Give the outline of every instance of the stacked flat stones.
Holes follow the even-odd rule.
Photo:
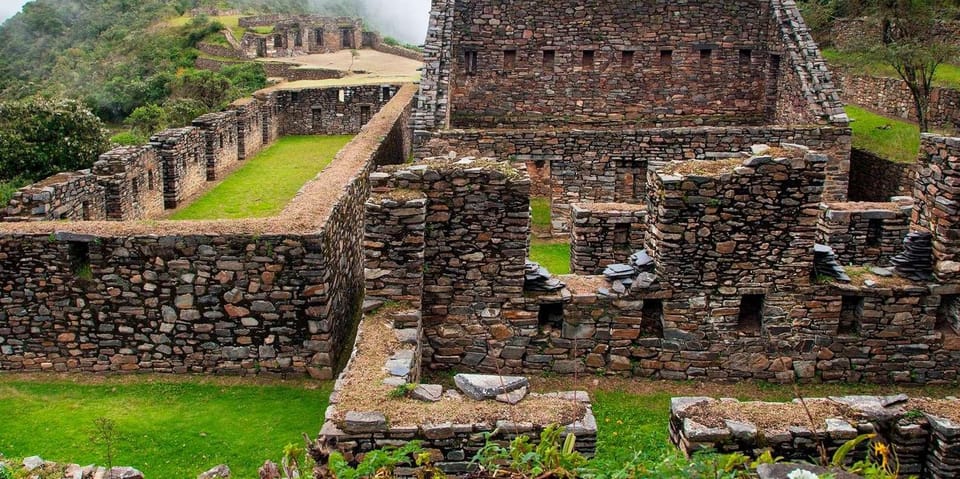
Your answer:
[[[814,244],[814,266],[816,274],[831,277],[842,282],[850,282],[851,278],[846,274],[845,270],[838,260],[832,248],[819,244]]]
[[[933,252],[933,239],[931,233],[919,232],[915,232],[907,235],[904,241],[904,252],[891,259],[897,273],[902,276],[915,281],[925,281],[931,279],[933,272],[932,256]]]
[[[558,291],[564,288],[565,284],[557,279],[545,268],[538,263],[527,260],[525,266],[525,273],[524,290],[538,292],[553,292]]]

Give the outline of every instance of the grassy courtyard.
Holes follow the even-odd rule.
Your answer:
[[[853,147],[869,151],[881,157],[898,162],[911,163],[916,161],[919,153],[920,145],[920,137],[919,128],[916,124],[897,119],[882,116],[853,105],[848,105],[845,110],[852,121],[850,125],[853,131],[852,137]]]
[[[47,460],[106,464],[105,444],[94,440],[94,420],[101,418],[112,420],[119,435],[112,464],[137,467],[150,479],[178,479],[193,477],[220,463],[229,464],[236,477],[256,477],[259,466],[267,459],[278,462],[286,443],[302,444],[301,432],[315,437],[320,428],[331,384],[296,382],[255,384],[251,381],[216,379],[141,377],[106,378],[74,377],[69,378],[0,376],[0,440],[0,454],[9,457],[39,455]]]
[[[274,216],[280,212],[306,182],[312,179],[332,161],[334,157],[354,136],[348,135],[334,136],[291,136],[283,137],[252,159],[246,160],[241,168],[194,202],[170,216],[174,220],[201,220],[259,218]]]

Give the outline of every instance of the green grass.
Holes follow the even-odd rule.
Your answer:
[[[551,228],[551,199],[544,197],[532,197],[530,200],[532,220],[532,226],[535,231],[542,231],[549,232]]]
[[[242,167],[198,200],[170,216],[174,220],[203,220],[271,217],[279,213],[306,182],[314,178],[354,136],[348,135],[333,136],[288,136],[282,138],[252,159],[246,161]]]
[[[21,188],[33,183],[30,180],[18,177],[10,180],[0,180],[0,208],[6,207],[15,192]]]
[[[893,161],[905,163],[914,163],[919,155],[920,143],[919,127],[915,124],[878,115],[856,106],[846,106],[846,111],[851,121],[853,147],[869,151],[879,156]]]
[[[239,15],[232,15],[228,16],[211,16],[208,18],[212,21],[217,21],[224,25],[224,27],[230,30],[238,41],[241,40],[243,35],[248,30],[239,26]],[[186,15],[173,18],[167,21],[167,25],[174,27],[181,27],[187,25],[194,17]]]
[[[113,420],[121,437],[116,443],[114,465],[137,467],[152,479],[179,479],[193,477],[220,463],[228,464],[237,478],[257,477],[257,469],[267,459],[278,462],[286,443],[302,444],[301,432],[315,437],[320,428],[331,387],[329,383],[293,382],[281,385],[237,385],[226,380],[189,379],[185,382],[149,377],[112,378],[76,383],[60,379],[29,380],[0,376],[0,430],[0,453],[9,457],[38,455],[48,460],[104,465],[106,461],[102,447],[91,442],[94,420],[103,417]]]
[[[829,63],[850,69],[855,72],[867,75],[899,78],[897,73],[891,65],[872,59],[859,54],[839,51],[835,49],[823,49],[822,54]],[[960,66],[953,64],[943,64],[938,67],[934,76],[934,85],[946,88],[960,89]]]
[[[555,275],[566,274],[570,274],[570,262],[571,256],[569,243],[561,240],[545,240],[534,238],[531,240],[530,253],[530,259],[539,263]]]

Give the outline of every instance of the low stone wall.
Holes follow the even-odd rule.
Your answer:
[[[845,102],[867,108],[883,115],[906,120],[916,123],[916,107],[911,93],[905,82],[898,78],[874,77],[837,70],[838,82]],[[955,130],[960,127],[960,90],[935,87],[931,93],[928,115],[931,126],[940,129]]]
[[[594,275],[601,274],[607,266],[617,263],[625,263],[631,254],[644,248],[646,229],[646,206],[615,203],[595,203],[593,204],[575,204],[571,206],[571,271],[576,274]]]
[[[197,45],[197,49],[202,53],[216,57],[233,58],[240,60],[246,60],[246,56],[240,51],[232,47],[223,45],[206,42],[201,42]]]
[[[402,46],[389,45],[384,42],[382,37],[378,32],[366,31],[363,34],[363,46],[384,53],[423,62],[424,58],[423,53],[418,51],[409,49]]]
[[[275,62],[261,62],[268,77],[283,78],[289,81],[310,81],[345,78],[349,73],[341,70],[299,66],[295,64]]]
[[[146,146],[120,147],[103,154],[91,169],[105,189],[107,219],[121,221],[157,218],[164,213],[163,183],[163,167],[155,149]]]
[[[260,101],[251,97],[234,102],[229,107],[236,112],[237,118],[237,139],[238,159],[242,161],[254,157],[264,147],[263,120]]]
[[[319,177],[308,184],[278,217],[252,221],[25,223],[0,225],[0,287],[8,291],[0,311],[0,370],[105,372],[110,371],[200,372],[227,374],[308,374],[321,379],[332,378],[347,339],[360,315],[363,286],[363,213],[369,190],[369,174],[376,165],[404,161],[409,138],[391,133],[408,122],[414,88],[410,85],[372,119],[370,126],[354,139]],[[190,128],[171,134],[175,140],[187,135],[200,137],[199,130]]]
[[[422,192],[401,191],[372,195],[366,205],[365,260],[366,276],[366,297],[414,305],[419,309],[423,295],[425,228],[427,198]]]
[[[910,231],[910,224],[913,206],[912,198],[900,198],[899,202],[885,203],[829,203],[821,205],[821,211],[817,234],[817,243],[831,247],[840,264],[889,266],[891,258],[901,252],[904,239]]]
[[[704,397],[674,397],[671,402],[670,433],[671,441],[687,455],[706,449],[727,453],[739,452],[753,457],[768,449],[773,456],[803,462],[820,456],[819,446],[824,445],[829,458],[844,444],[862,434],[877,434],[875,441],[881,441],[893,448],[900,474],[917,476],[926,479],[944,479],[956,477],[960,470],[960,422],[953,412],[947,412],[952,418],[944,417],[944,413],[960,406],[956,399],[938,400],[923,398],[913,399],[901,396],[855,396],[824,399],[805,399],[806,406],[817,412],[817,422],[811,424],[797,399],[792,403],[743,403],[730,399],[716,400]],[[761,415],[765,409],[769,415],[761,418],[763,426],[742,416],[741,408]],[[867,456],[868,442],[849,452],[850,461]],[[803,417],[795,423],[790,420],[799,416]],[[786,418],[785,410],[793,410]]]
[[[96,176],[91,174],[88,169],[78,172],[67,172],[54,175],[42,181],[16,191],[10,202],[2,212],[4,222],[65,220],[76,221],[105,219],[107,215],[104,191]]]
[[[780,145],[786,143],[802,144],[828,155],[824,198],[831,201],[845,201],[847,196],[849,168],[850,130],[846,128],[768,127],[734,127],[726,128],[704,127],[699,128],[616,130],[455,130],[436,133],[417,131],[415,153],[419,157],[447,154],[451,151],[503,158],[519,163],[543,162],[550,175],[548,185],[538,185],[533,189],[552,191],[552,207],[560,231],[569,231],[569,208],[572,203],[615,202],[643,204],[646,200],[646,171],[673,160],[697,160],[730,158],[750,149],[753,144]]]
[[[852,149],[851,157],[848,201],[877,202],[884,202],[895,196],[911,196],[914,182],[914,169],[912,164],[901,163],[882,158],[869,152],[858,149]]]
[[[205,143],[206,177],[207,181],[214,181],[222,179],[234,169],[239,161],[238,134],[238,127],[237,112],[229,110],[224,112],[207,114],[194,119],[192,124],[202,131]]]

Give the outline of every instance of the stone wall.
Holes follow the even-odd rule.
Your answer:
[[[739,452],[754,457],[762,451],[770,450],[773,456],[802,464],[821,454],[818,448],[822,445],[830,458],[841,446],[862,434],[877,434],[877,439],[891,446],[896,456],[898,473],[926,479],[945,479],[955,477],[960,470],[957,437],[960,433],[953,410],[957,407],[956,399],[909,398],[905,395],[892,396],[858,396],[804,399],[805,403],[819,412],[817,418],[812,424],[801,411],[799,402],[783,403],[740,402],[730,399],[717,400],[705,397],[678,397],[671,400],[670,427],[671,441],[687,455],[706,449],[726,453]],[[847,452],[850,461],[861,459],[869,455],[868,442]],[[791,417],[804,416],[803,422],[796,425]],[[756,419],[744,421],[752,414]]]
[[[369,175],[375,165],[404,162],[410,137],[391,133],[407,123],[415,89],[410,85],[370,121],[370,126],[344,148],[328,169],[305,187],[278,217],[253,221],[115,223],[18,223],[0,227],[0,287],[8,291],[0,311],[0,369],[24,371],[126,371],[305,374],[330,380],[359,315],[363,288],[363,207],[369,192]],[[190,138],[190,143],[200,143],[199,129],[188,128],[156,136],[157,140]],[[167,150],[183,144],[174,141]]]
[[[912,215],[913,199],[900,197],[900,201],[888,203],[826,203],[821,205],[821,215],[818,224],[817,243],[830,246],[841,264],[889,266],[891,258],[901,252],[904,239],[910,231],[910,219]]]
[[[882,158],[864,150],[853,149],[851,153],[849,187],[848,200],[853,201],[884,202],[895,196],[910,196],[913,190],[914,180],[914,169],[912,164],[897,162]]]
[[[587,8],[568,0],[555,0],[550,4],[516,1],[507,6],[489,1],[457,2],[453,0],[434,0],[425,50],[425,68],[415,129],[558,126],[654,126],[792,124],[847,124],[847,120],[825,64],[793,1],[768,0],[679,4],[665,1],[629,6],[617,3],[592,4]],[[590,23],[595,34],[584,34],[583,23]]]
[[[345,86],[336,88],[320,89],[307,88],[301,89],[286,89],[276,92],[277,100],[283,112],[281,126],[283,135],[333,134],[356,134],[378,110],[396,94],[398,86],[390,84],[383,85]]]
[[[576,274],[593,275],[601,274],[607,266],[617,263],[626,263],[630,255],[645,247],[646,221],[646,205],[611,203],[593,203],[571,205],[571,271]]]
[[[424,283],[424,260],[426,210],[427,200],[422,192],[397,190],[373,195],[366,203],[365,244],[366,298],[405,303],[420,309]],[[380,178],[384,173],[374,173],[374,178]]]
[[[899,118],[916,124],[916,107],[911,93],[905,82],[898,78],[876,77],[858,74],[838,69],[837,74],[842,96],[846,103],[857,105],[890,117]],[[931,93],[928,116],[932,128],[956,131],[960,127],[960,91],[953,89],[935,87]]]
[[[206,177],[207,181],[214,181],[222,179],[235,169],[239,161],[238,130],[238,122],[237,113],[231,109],[224,112],[207,114],[194,119],[192,124],[202,131],[205,143]]]
[[[137,147],[121,147],[102,154],[91,170],[105,190],[106,219],[122,221],[158,218],[164,212],[163,177],[163,166],[155,150],[147,145]]]
[[[504,304],[523,294],[524,268],[529,231],[529,180],[522,170],[486,159],[456,161],[436,157],[411,166],[405,165],[383,168],[372,179],[374,193],[383,194],[406,190],[421,192],[427,197],[425,225],[423,280],[423,325],[429,344],[425,346],[425,361],[441,364],[490,365],[497,361],[488,349],[488,342],[503,334],[509,334],[509,319],[500,314]],[[394,241],[402,241],[404,230],[395,230]]]
[[[236,112],[237,120],[237,138],[238,160],[244,160],[252,158],[264,147],[263,120],[260,101],[251,97],[234,102],[229,107]]]
[[[363,34],[363,46],[384,53],[423,62],[424,58],[423,53],[418,51],[407,48],[403,46],[386,44],[379,33],[371,31],[365,31]]]
[[[914,197],[916,201],[911,229],[931,232],[933,236],[935,275],[942,281],[955,281],[960,279],[960,222],[956,221],[960,213],[960,155],[960,138],[950,138],[929,134],[923,134]]]
[[[200,192],[204,188],[207,177],[206,141],[201,129],[193,127],[180,128],[162,131],[152,136],[150,140],[150,146],[156,150],[163,165],[163,184],[165,208],[172,209],[183,205],[188,200]]]
[[[281,106],[278,101],[278,96],[276,92],[263,93],[255,94],[254,97],[259,103],[262,129],[262,145],[269,145],[275,142],[281,135],[281,127],[282,117]]]
[[[416,142],[415,154],[419,157],[446,154],[453,151],[508,158],[518,163],[543,162],[550,175],[546,187],[539,181],[536,190],[552,190],[553,216],[561,231],[569,231],[569,205],[573,203],[605,202],[642,203],[646,201],[646,175],[648,170],[669,161],[684,160],[722,159],[738,155],[755,144],[779,145],[785,143],[801,143],[829,155],[830,159],[826,166],[827,183],[825,197],[830,200],[845,201],[848,188],[850,133],[848,128],[774,127],[703,127],[698,128],[623,130],[454,130],[428,134],[422,132]]]
[[[104,191],[96,176],[91,174],[89,169],[77,172],[67,172],[54,175],[42,181],[16,191],[11,200],[2,213],[4,222],[65,220],[76,221],[105,219],[107,214]]]

